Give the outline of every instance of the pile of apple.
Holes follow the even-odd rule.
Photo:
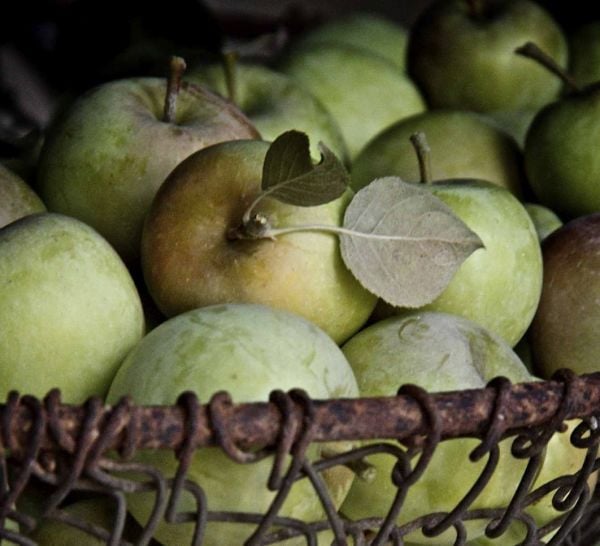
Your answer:
[[[541,6],[529,0],[441,0],[428,7],[410,30],[379,16],[357,13],[296,36],[269,63],[245,62],[229,50],[221,63],[186,67],[183,58],[172,57],[167,76],[109,80],[67,104],[35,146],[33,177],[22,180],[19,160],[7,161],[0,178],[0,397],[13,390],[42,397],[52,388],[59,387],[65,402],[78,404],[95,395],[111,403],[128,394],[139,404],[173,404],[182,391],[193,390],[204,403],[218,390],[228,390],[235,401],[265,401],[273,389],[303,388],[314,398],[393,395],[403,383],[417,384],[432,392],[481,387],[500,374],[515,382],[537,380],[567,366],[579,373],[596,371],[600,344],[600,104],[599,65],[588,52],[600,41],[600,24],[592,24],[569,37]],[[239,466],[217,449],[199,451],[188,476],[206,489],[210,510],[265,513],[275,495],[266,488],[272,460]],[[487,462],[468,460],[478,440],[461,438],[440,444],[425,475],[410,490],[399,524],[429,513],[450,511],[468,491]],[[397,491],[391,479],[395,459],[383,454],[368,457],[369,479],[341,466],[322,473],[336,507],[350,520],[385,516]],[[492,479],[470,508],[500,508],[508,503],[528,462],[510,457],[510,443],[502,442],[500,461]],[[553,435],[532,488],[580,469],[586,451],[571,446],[567,432]],[[307,479],[296,482],[278,515],[308,521],[324,519],[324,509]],[[525,538],[525,527],[516,521],[497,540],[485,537],[487,519],[466,522],[469,545],[514,544]],[[241,545],[255,526],[210,521],[204,545]],[[100,544],[71,528],[46,521],[32,536],[42,544]],[[160,523],[154,538],[165,546],[190,544],[192,525]],[[86,501],[70,508],[101,525],[111,526],[113,507]],[[540,527],[559,515],[549,494],[527,510]],[[140,458],[172,476],[178,464],[173,452],[140,453]],[[143,524],[153,508],[153,493],[128,498],[131,517]],[[407,537],[411,544],[454,544],[457,532],[452,528],[432,538],[416,530]],[[312,445],[307,455],[315,460],[350,446]],[[178,510],[195,511],[195,499],[184,494]],[[336,543],[330,531],[319,535],[319,545]],[[289,546],[305,544],[303,537],[282,542]]]

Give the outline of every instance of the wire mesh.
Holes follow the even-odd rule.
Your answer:
[[[51,521],[82,530],[93,544],[126,545],[157,545],[157,533],[167,524],[186,531],[178,535],[194,546],[232,545],[231,539],[216,540],[209,529],[220,522],[244,530],[238,544],[253,546],[272,544],[319,546],[324,544],[370,546],[413,544],[415,540],[430,544],[546,544],[590,545],[600,538],[600,503],[594,495],[595,474],[600,466],[598,455],[600,404],[600,374],[576,375],[564,369],[550,381],[515,384],[497,377],[486,388],[433,394],[413,385],[404,385],[395,397],[328,400],[312,400],[304,391],[273,392],[268,402],[235,404],[226,392],[217,393],[203,405],[193,393],[183,393],[173,406],[136,406],[127,397],[111,408],[94,398],[79,406],[61,404],[59,391],[52,391],[42,400],[12,392],[0,410],[1,467],[0,536],[7,544],[34,545],[41,529]],[[211,501],[210,489],[193,479],[193,470],[210,447],[222,450],[237,465],[267,464],[270,472],[261,487],[271,492],[266,509],[254,511],[222,510]],[[476,441],[460,465],[479,464],[472,481],[451,508],[415,515],[409,491],[431,471],[432,459],[440,447],[458,438]],[[384,479],[395,488],[385,513],[352,519],[342,510],[326,479],[334,469],[343,469],[368,484],[375,467],[369,463],[375,457],[387,459],[390,472]],[[575,419],[579,421],[568,430],[571,445],[582,452],[576,469],[540,484],[538,478],[549,441]],[[307,483],[318,502],[322,517],[307,522],[282,510],[297,483]],[[502,505],[482,505],[480,499],[508,456],[520,462],[519,472],[503,485],[508,492]],[[110,508],[110,520],[101,524],[70,509],[83,501],[101,498]],[[178,462],[172,475],[164,472],[143,454],[172,452]],[[549,497],[554,511],[551,519],[535,518],[536,505]],[[130,507],[137,494],[147,499],[144,517],[131,518]],[[449,467],[440,488],[449,487],[456,468]],[[25,500],[32,490],[38,494],[34,509]],[[311,447],[320,443],[320,456],[313,459]],[[474,540],[473,528],[482,536]],[[230,483],[232,490],[244,484]]]

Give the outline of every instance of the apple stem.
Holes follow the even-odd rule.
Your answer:
[[[223,57],[223,65],[225,76],[225,80],[228,98],[233,104],[237,104],[237,66],[239,57],[239,53],[234,50],[228,50],[223,52],[222,59]]]
[[[416,152],[419,165],[420,181],[423,184],[431,184],[433,179],[432,178],[430,156],[431,150],[423,132],[416,132],[410,136],[410,140]]]
[[[515,49],[515,53],[528,58],[533,59],[557,76],[566,84],[570,91],[577,92],[581,90],[579,86],[572,76],[565,70],[550,56],[546,53],[538,46],[532,42],[528,42],[523,45]]]
[[[163,116],[163,121],[167,123],[175,123],[176,114],[177,100],[181,85],[182,78],[186,68],[186,64],[183,58],[176,56],[172,56],[170,60],[170,67],[167,85],[167,90],[165,100]]]

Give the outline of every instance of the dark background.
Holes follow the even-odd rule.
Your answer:
[[[284,28],[288,38],[319,23],[353,10],[372,11],[383,14],[408,27],[431,0],[328,0],[177,0],[148,2],[140,0],[20,0],[13,3],[9,14],[0,18],[0,152],[9,153],[12,142],[33,129],[43,129],[51,118],[63,96],[76,94],[102,81],[122,76],[163,74],[167,56],[174,53],[189,58],[206,58],[219,52],[226,38],[246,40]],[[554,0],[539,0],[567,31],[598,16],[598,2]]]

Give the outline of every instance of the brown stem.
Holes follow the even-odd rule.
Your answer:
[[[168,78],[163,117],[163,121],[167,123],[175,123],[177,100],[181,85],[182,78],[186,68],[186,64],[183,58],[176,56],[172,56],[170,60],[170,68]]]
[[[411,135],[410,140],[416,152],[419,164],[420,182],[423,184],[431,184],[433,180],[432,177],[430,159],[430,148],[425,135],[423,132],[418,132]]]
[[[538,46],[532,42],[528,42],[523,45],[515,49],[515,53],[534,60],[561,79],[566,84],[570,91],[578,92],[581,90],[579,86],[572,76],[565,70],[550,56],[546,53]]]
[[[237,64],[239,57],[238,51],[228,50],[223,52],[223,65],[225,76],[225,81],[228,99],[233,103],[237,105]]]

